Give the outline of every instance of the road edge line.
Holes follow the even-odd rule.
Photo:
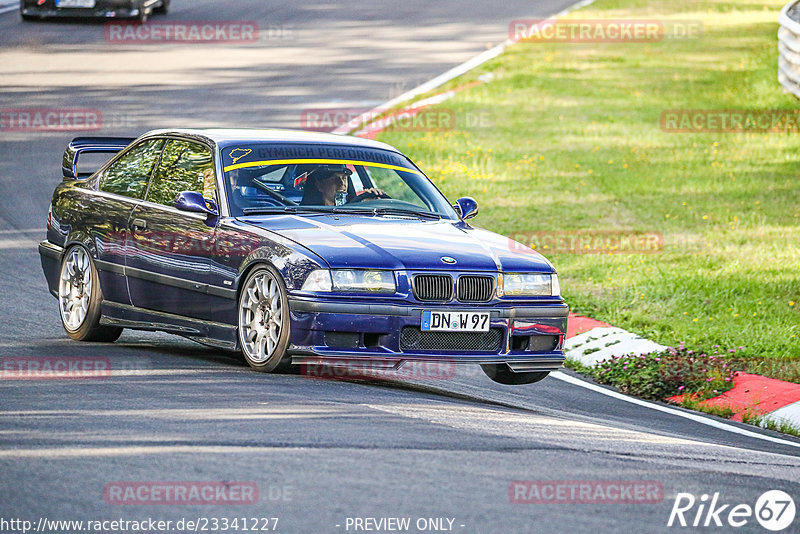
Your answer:
[[[0,6],[0,14],[2,14],[10,12],[19,10],[20,6],[19,3],[15,3],[4,6]]]
[[[673,415],[729,432],[788,446],[800,448],[799,443],[757,433],[702,416],[649,402],[635,397],[631,397],[618,392],[571,376],[560,371],[550,372],[550,376],[561,381],[591,390],[613,398]]]

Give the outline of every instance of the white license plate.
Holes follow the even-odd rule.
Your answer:
[[[490,324],[490,312],[446,311],[435,311],[427,310],[422,312],[421,331],[428,331],[478,332],[488,332]]]
[[[94,8],[95,6],[96,0],[56,0],[55,4],[57,8]]]

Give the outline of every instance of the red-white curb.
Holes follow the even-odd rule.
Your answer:
[[[655,352],[666,350],[666,346],[660,345],[635,334],[620,328],[608,326],[600,326],[568,339],[565,344],[565,350],[567,358],[578,362],[586,366],[593,366],[603,361],[616,356],[649,354]]]
[[[777,423],[786,422],[800,430],[800,384],[782,381],[762,376],[743,373],[738,373],[734,378],[734,387],[720,396],[701,401],[702,406],[729,408],[735,413],[731,420],[742,421],[744,415],[761,417],[761,426],[765,426],[770,422]],[[565,346],[565,353],[568,360],[575,361],[590,367],[615,356],[648,354],[661,351],[667,348],[623,329],[612,326],[604,322],[570,313]],[[680,397],[674,397],[670,400],[680,401]]]
[[[567,359],[575,361],[590,367],[615,356],[621,356],[633,354],[638,355],[666,350],[666,346],[660,345],[635,334],[601,321],[570,313],[568,320],[567,339],[565,343],[565,352]]]
[[[712,407],[729,408],[735,412],[731,419],[741,421],[745,415],[751,417],[762,417],[761,426],[765,426],[769,420],[778,423],[784,421],[800,428],[800,384],[782,381],[758,375],[743,373],[738,373],[734,378],[734,387],[717,397],[701,401],[703,405]]]

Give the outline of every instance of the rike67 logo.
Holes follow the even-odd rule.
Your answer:
[[[756,501],[754,507],[744,503],[738,504],[722,503],[718,492],[712,495],[702,494],[699,499],[689,493],[678,493],[670,514],[667,526],[692,527],[717,527],[740,528],[752,523],[753,518],[765,529],[776,532],[781,531],[793,524],[796,512],[795,504],[791,496],[782,490],[771,490],[762,494]]]

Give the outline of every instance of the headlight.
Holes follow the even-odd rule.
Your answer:
[[[330,271],[326,269],[319,269],[311,272],[305,281],[301,289],[303,291],[328,292],[332,291],[332,287]]]
[[[556,274],[537,274],[515,273],[504,273],[503,278],[503,294],[507,296],[558,296],[561,292]]]
[[[338,269],[334,270],[318,269],[311,273],[302,286],[302,291],[327,292],[335,291],[340,292],[396,293],[396,285],[393,271]]]
[[[332,270],[333,284],[334,291],[353,292],[388,293],[395,293],[396,289],[394,274],[392,271],[378,270]]]

